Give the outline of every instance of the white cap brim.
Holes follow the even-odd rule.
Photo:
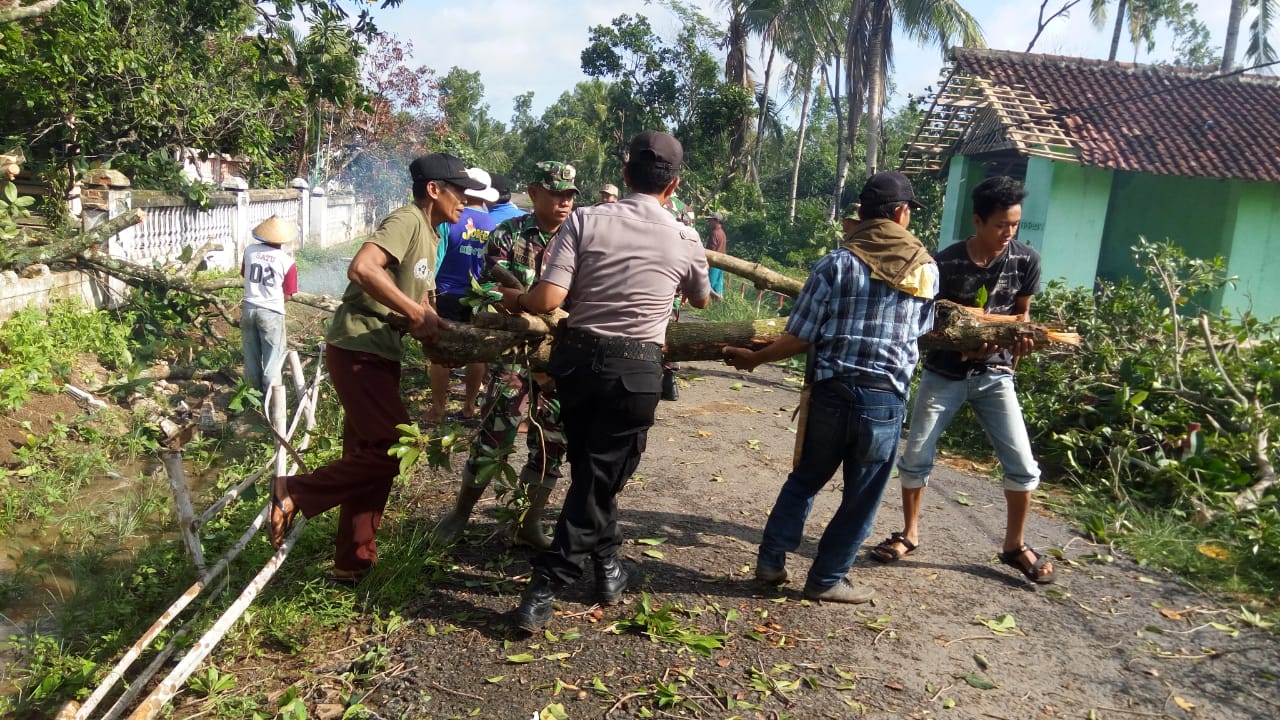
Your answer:
[[[464,193],[466,196],[478,199],[487,203],[495,203],[499,197],[499,193],[497,189],[491,187],[487,187],[483,190],[465,190]]]

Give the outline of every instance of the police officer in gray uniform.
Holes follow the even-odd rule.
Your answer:
[[[504,289],[503,305],[512,312],[547,313],[567,300],[568,327],[553,346],[548,370],[557,383],[572,479],[550,549],[535,556],[533,577],[516,612],[516,626],[532,632],[549,622],[555,593],[577,580],[587,557],[593,557],[597,598],[603,605],[616,602],[626,587],[630,574],[617,555],[623,538],[617,522],[616,496],[640,462],[661,390],[661,349],[677,288],[694,307],[704,308],[710,300],[706,258],[696,232],[677,222],[663,206],[678,188],[683,147],[668,133],[647,131],[633,138],[623,176],[632,193],[619,202],[577,209],[561,227],[548,250],[540,281],[525,293]]]

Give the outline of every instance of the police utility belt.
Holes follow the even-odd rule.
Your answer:
[[[619,358],[659,363],[663,359],[661,347],[658,343],[633,340],[627,338],[597,335],[583,330],[566,328],[555,343],[562,348],[594,354],[607,358]]]

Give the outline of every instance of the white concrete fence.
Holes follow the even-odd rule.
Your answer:
[[[188,205],[185,199],[155,191],[133,190],[124,176],[114,171],[92,171],[86,177],[81,196],[72,203],[73,211],[79,213],[85,230],[137,207],[148,213],[144,223],[125,230],[108,242],[105,250],[114,257],[142,264],[176,262],[188,247],[194,252],[210,242],[221,247],[205,255],[210,267],[224,270],[237,269],[245,247],[251,240],[251,229],[273,214],[298,224],[302,231],[298,242],[287,248],[294,252],[303,247],[325,248],[349,242],[373,231],[372,204],[363,198],[346,195],[326,195],[322,188],[311,189],[304,179],[294,179],[286,189],[246,189],[237,178],[221,190],[210,193],[210,208],[203,210]],[[0,321],[28,306],[46,307],[51,300],[78,296],[97,308],[113,304],[113,291],[82,272],[54,272],[34,267],[21,277],[12,272],[0,273]]]

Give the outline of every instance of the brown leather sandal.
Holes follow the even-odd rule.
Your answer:
[[[869,556],[876,561],[887,564],[898,561],[903,557],[910,554],[917,549],[918,545],[907,539],[903,532],[893,532],[890,537],[880,543],[869,551]],[[904,547],[906,551],[899,551],[894,546],[899,544]]]
[[[1028,545],[1024,544],[1019,549],[1012,551],[1003,551],[999,553],[998,557],[1002,564],[1012,567],[1020,571],[1030,581],[1040,584],[1046,584],[1055,582],[1056,568],[1051,566],[1046,572],[1041,572],[1052,559],[1047,555],[1042,555],[1038,553]],[[1030,566],[1026,565],[1022,555],[1029,552],[1034,558]]]

